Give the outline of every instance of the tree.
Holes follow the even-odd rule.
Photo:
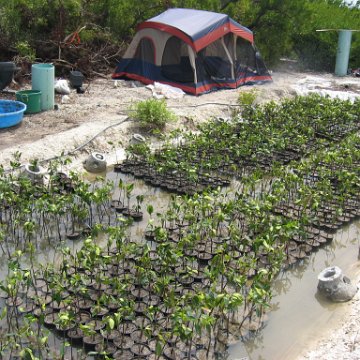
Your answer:
[[[86,24],[86,29],[81,32],[81,42],[90,47],[98,43],[110,43],[114,45],[112,49],[119,49],[119,43],[128,43],[135,32],[138,24],[172,7],[191,8],[225,13],[254,32],[256,43],[266,63],[272,67],[284,56],[296,57],[307,67],[332,71],[335,59],[337,40],[337,33],[317,33],[317,29],[325,28],[344,29],[360,29],[360,0],[352,7],[345,6],[342,0],[145,0],[141,1],[121,0],[0,0],[0,56],[5,60],[17,54],[21,56],[31,55],[31,59],[38,58],[52,59],[65,38]],[[360,36],[354,33],[351,52],[350,66],[358,66],[356,62],[360,55]],[[74,64],[77,60],[73,57],[84,58],[84,54],[79,50],[75,53],[65,54],[72,57],[67,61]]]
[[[348,8],[341,0],[321,1],[308,1],[307,7],[309,15],[307,24],[303,28],[303,32],[295,33],[293,37],[294,42],[293,51],[302,63],[304,67],[320,70],[334,71],[338,38],[338,34],[336,31],[324,32],[317,32],[318,29],[360,29],[360,8],[356,7]],[[360,54],[360,37],[354,32],[350,57],[350,67],[358,65],[358,61]]]

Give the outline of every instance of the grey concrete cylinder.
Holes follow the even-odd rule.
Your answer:
[[[96,152],[93,152],[83,163],[84,168],[89,172],[94,173],[98,173],[102,172],[106,170],[107,163],[104,155],[100,153]]]
[[[337,266],[333,266],[324,269],[318,276],[318,292],[320,293],[328,299],[335,302],[343,302],[351,300],[355,295],[358,290],[356,286],[352,285],[350,281],[347,277],[342,274],[342,270]]]
[[[23,175],[31,180],[32,183],[37,184],[42,184],[45,173],[45,169],[38,165],[35,166],[31,164],[27,163],[24,167]]]
[[[130,140],[130,143],[133,144],[137,144],[146,142],[146,139],[140,134],[133,134]]]

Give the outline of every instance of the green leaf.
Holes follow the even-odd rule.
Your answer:
[[[107,323],[108,321],[108,325],[111,330],[113,330],[115,326],[115,322],[114,319],[110,318],[108,318]]]
[[[158,357],[159,356],[162,354],[162,348],[163,350],[162,344],[158,341],[156,342],[155,353]]]

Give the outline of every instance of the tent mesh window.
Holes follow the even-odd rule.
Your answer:
[[[134,58],[153,64],[155,64],[155,54],[153,42],[150,38],[145,37],[140,40],[140,41],[137,47],[136,51],[134,55]]]
[[[232,75],[231,68],[232,66],[227,54],[220,38],[203,49],[198,53],[198,59],[199,67],[198,65],[199,72],[202,64],[205,74],[202,74],[202,77],[209,77],[213,80],[217,81],[226,80],[232,80]],[[229,42],[229,38],[225,38],[225,44]],[[229,49],[228,44],[226,47]]]
[[[237,37],[236,44],[236,64],[237,72],[259,74],[267,74],[268,72],[266,66],[261,58],[259,53],[253,44],[246,40],[239,37]]]
[[[236,53],[237,65],[241,67],[242,69],[246,70],[246,69],[254,71],[256,70],[256,62],[254,49],[251,43],[243,38],[237,37],[236,44]]]
[[[188,48],[186,43],[179,38],[172,36],[167,40],[162,57],[161,72],[164,77],[170,80],[185,83],[194,83],[194,74],[193,69],[191,65],[188,53]]]

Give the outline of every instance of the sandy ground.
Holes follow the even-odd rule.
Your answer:
[[[360,291],[358,291],[354,298],[347,303],[342,304],[345,309],[339,310],[344,312],[342,319],[336,328],[329,328],[327,332],[322,332],[321,336],[317,339],[316,339],[304,349],[303,354],[296,359],[299,360],[360,360],[360,314],[359,310],[360,306]],[[357,283],[359,288],[360,277],[354,281],[352,278],[352,283]]]
[[[74,89],[67,99],[57,94],[58,109],[31,115],[26,115],[19,126],[0,130],[0,163],[7,169],[15,151],[22,152],[22,163],[34,159],[43,160],[58,156],[63,152],[67,153],[95,138],[80,151],[76,152],[73,164],[79,164],[94,150],[109,154],[108,163],[115,162],[114,147],[107,142],[111,141],[116,145],[118,154],[124,152],[120,150],[127,144],[133,134],[139,132],[136,121],[130,120],[119,125],[129,114],[129,106],[135,102],[146,99],[152,96],[151,90],[137,83],[121,81],[114,82],[110,76],[106,79],[97,79],[84,85],[85,94],[77,94]],[[168,99],[167,104],[178,116],[178,120],[166,128],[167,132],[178,127],[194,130],[197,124],[212,117],[226,117],[230,116],[240,92],[257,89],[257,102],[276,101],[282,98],[312,92],[319,92],[325,95],[354,99],[360,96],[360,79],[352,77],[337,78],[330,74],[319,74],[283,72],[273,74],[273,82],[257,86],[248,86],[235,90],[224,90],[196,97],[187,95],[180,99]],[[335,332],[332,328],[330,334],[324,333],[304,350],[303,355],[298,359],[360,359],[360,293],[351,302],[344,304],[345,313]],[[0,98],[12,98],[11,94],[0,93]],[[359,284],[360,278],[352,280]]]
[[[128,115],[129,106],[135,102],[146,99],[152,96],[152,91],[139,83],[122,81],[112,81],[109,75],[109,79],[97,79],[84,86],[85,94],[78,94],[73,90],[65,104],[62,96],[56,95],[56,101],[59,109],[25,116],[20,126],[12,128],[0,130],[0,163],[7,164],[16,150],[22,152],[23,162],[34,158],[43,159],[57,155],[64,151],[70,151],[85,142],[104,129],[119,122]],[[243,87],[239,90],[228,90],[207,94],[197,97],[186,95],[180,99],[167,99],[168,106],[178,115],[178,122],[168,125],[166,132],[180,126],[189,129],[195,129],[196,124],[213,116],[229,117],[233,108],[230,104],[237,104],[237,99],[240,91],[248,91],[254,88],[258,89],[258,101],[262,102],[296,94],[295,90],[289,87],[288,83],[295,83],[299,75],[285,74],[274,74],[275,82],[261,86]],[[136,122],[132,121],[119,126],[115,126],[106,131],[87,148],[88,152],[95,148],[100,151],[107,151],[111,148],[106,142],[111,140],[116,142],[120,141],[125,145],[137,128]],[[12,96],[0,93],[0,98]]]

